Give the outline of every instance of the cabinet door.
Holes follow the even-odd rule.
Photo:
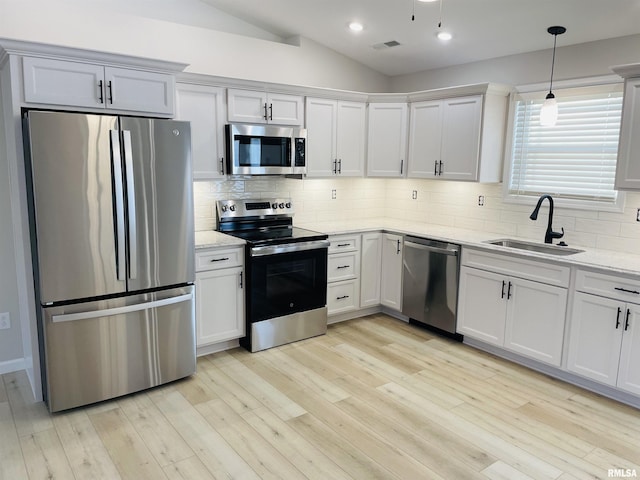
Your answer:
[[[409,148],[408,157],[408,176],[416,178],[437,178],[439,163],[442,159],[441,154],[442,122],[443,101],[436,101],[419,102],[411,105],[410,116]]]
[[[225,174],[224,155],[224,125],[226,116],[224,100],[224,89],[220,88],[200,85],[182,84],[178,83],[176,87],[176,119],[191,122],[191,137],[193,168],[193,179],[212,179],[223,178]]]
[[[227,93],[228,111],[228,122],[267,123],[268,113],[266,93],[247,90],[228,89]]]
[[[622,321],[621,328],[624,332],[622,340],[617,386],[636,395],[640,395],[640,306],[632,304],[627,304],[627,312],[625,312],[625,317]]]
[[[576,291],[574,299],[570,326],[567,367],[570,371],[611,386],[616,386],[624,324],[625,304],[621,302]]]
[[[105,67],[106,97],[107,108],[139,112],[147,112],[168,115],[174,115],[174,102],[175,80],[173,75],[110,67]]]
[[[402,177],[405,172],[407,129],[407,103],[373,103],[369,105],[368,118],[367,175],[375,177]]]
[[[504,347],[508,349],[543,362],[559,367],[561,362],[566,310],[567,289],[522,279],[508,278],[507,292],[511,294],[507,302],[507,311]]]
[[[494,273],[463,266],[460,271],[459,297],[458,304],[457,332],[485,342],[502,347],[504,343],[506,313],[507,283],[507,277]]]
[[[482,95],[463,97],[445,100],[443,107],[442,140],[441,153],[443,164],[442,172],[438,178],[457,180],[477,181],[478,177],[478,171],[482,106]]]
[[[381,284],[381,304],[392,308],[401,312],[402,306],[402,262],[403,240],[400,235],[388,234],[383,234],[382,255]]]
[[[302,96],[282,94],[272,94],[267,95],[267,101],[268,123],[280,125],[287,125],[302,126],[304,121],[304,105]]]
[[[196,315],[197,347],[243,337],[245,333],[244,308],[244,290],[242,286],[242,279],[243,269],[239,267],[201,272],[196,274]]]
[[[381,304],[381,286],[380,288],[381,276],[382,246],[382,233],[366,233],[362,235],[361,260],[361,275],[360,273],[361,284],[360,307],[363,308]]]
[[[636,161],[640,150],[640,78],[631,78],[626,80],[624,96],[617,164],[615,182],[615,189],[640,189],[640,162]]]
[[[104,67],[90,64],[41,58],[23,57],[24,102],[98,108],[105,108],[104,83]]]
[[[336,147],[338,163],[338,174],[344,176],[364,176],[365,145],[366,125],[366,106],[364,103],[352,102],[338,102],[337,109],[337,116]]]
[[[337,102],[333,100],[307,98],[306,103],[307,154],[307,176],[312,177],[327,177],[332,176],[337,173],[336,136]]]

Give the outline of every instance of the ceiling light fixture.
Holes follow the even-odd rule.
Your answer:
[[[443,4],[443,0],[440,0],[440,17],[438,25],[438,29],[437,38],[442,41],[446,42],[452,39],[452,34],[442,29],[442,18]]]
[[[357,22],[353,21],[355,22],[351,22],[349,25],[350,30],[354,32],[359,32],[363,30],[363,26],[361,23]]]
[[[557,35],[560,35],[566,32],[566,28],[562,26],[552,26],[547,29],[548,33],[554,36],[554,41],[549,92],[541,108],[540,115],[540,124],[543,126],[554,126],[556,123],[558,115],[558,105],[555,96],[552,92],[552,87],[555,59],[556,45]]]

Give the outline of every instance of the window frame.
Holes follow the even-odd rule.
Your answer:
[[[510,193],[509,186],[513,165],[512,151],[514,145],[514,124],[517,98],[519,95],[540,92],[544,96],[548,91],[549,83],[539,83],[515,87],[510,96],[503,160],[504,164],[503,173],[503,199],[505,203],[525,205],[534,205],[540,196]],[[617,197],[615,202],[592,200],[583,200],[558,197],[554,197],[555,205],[559,207],[581,210],[616,212],[623,212],[625,204],[625,192],[617,189]],[[580,79],[567,80],[554,82],[554,90],[617,84],[624,88],[624,79],[616,75],[607,75]]]

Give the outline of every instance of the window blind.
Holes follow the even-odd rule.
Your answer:
[[[617,195],[614,184],[623,95],[621,85],[609,85],[554,92],[558,103],[558,121],[554,127],[542,127],[539,122],[539,116],[546,92],[538,92],[518,97],[515,104],[512,146],[512,162],[509,181],[509,194],[516,195],[536,196],[547,193],[559,198],[615,203]]]

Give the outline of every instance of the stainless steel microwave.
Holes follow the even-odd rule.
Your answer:
[[[228,164],[228,172],[233,175],[273,175],[306,174],[306,128],[267,125],[233,124],[225,125],[226,135],[226,152]]]

